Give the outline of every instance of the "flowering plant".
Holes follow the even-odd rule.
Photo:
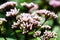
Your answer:
[[[7,34],[5,36],[2,34],[7,33],[7,30],[11,30],[10,34],[11,33],[12,36],[15,35],[14,37],[16,38],[14,40],[16,39],[16,40],[21,40],[21,38],[19,38],[19,36],[22,37],[23,36],[22,40],[29,40],[30,39],[30,40],[33,40],[33,37],[35,39],[37,38],[37,40],[50,40],[51,38],[54,38],[55,39],[57,38],[57,35],[56,32],[52,31],[52,28],[51,25],[45,24],[48,20],[51,20],[51,19],[54,20],[58,18],[58,16],[55,13],[55,12],[50,11],[50,10],[46,9],[43,8],[43,9],[39,9],[39,5],[35,3],[31,2],[31,3],[26,3],[26,2],[24,2],[19,4],[21,7],[25,8],[25,10],[23,9],[24,11],[21,12],[21,9],[20,8],[17,8],[18,4],[17,2],[11,1],[10,2],[6,2],[0,5],[0,9],[3,12],[4,11],[4,14],[3,15],[5,16],[0,18],[0,35],[1,35],[1,37],[3,37],[4,38],[4,40],[7,40],[7,38],[6,38],[7,36],[6,36]],[[54,7],[58,7],[56,5],[53,5],[53,3],[51,3],[51,1],[49,2],[50,5]],[[4,30],[6,30],[4,33],[2,29],[4,27],[5,29]],[[18,35],[18,33],[22,35]],[[42,2],[44,2],[43,0]],[[8,27],[8,26],[10,26]],[[8,31],[9,32],[9,31]],[[12,32],[12,33],[11,32]]]

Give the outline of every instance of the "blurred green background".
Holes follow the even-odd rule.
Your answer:
[[[53,7],[49,5],[49,0],[0,0],[0,4],[4,4],[2,3],[9,1],[14,1],[18,3],[18,6],[15,8],[19,9],[18,8],[20,9],[20,13],[26,10],[22,7],[21,7],[20,3],[27,2],[28,3],[32,2],[38,4],[39,5],[39,9],[45,9],[55,12],[58,16],[58,18],[54,20],[52,19],[48,20],[45,24],[47,24],[51,26],[52,27],[51,31],[55,31],[57,33],[57,37],[56,40],[60,40],[60,8],[59,7],[57,8],[53,8]],[[9,22],[14,20],[10,20],[5,24],[3,24],[1,31],[2,29],[2,33],[3,37],[1,36],[0,35],[0,40],[4,40],[3,36],[4,38],[5,36],[7,40],[16,40],[16,37],[14,36],[18,35],[18,36],[20,40],[24,40],[25,39],[24,35],[20,33],[21,31],[19,29],[17,30],[16,31],[17,34],[15,35],[15,34],[11,28],[11,24],[13,23]],[[5,17],[5,16],[4,12],[0,12],[0,17]],[[30,40],[41,40],[38,38],[27,38]],[[31,34],[33,32],[28,33]],[[49,40],[53,40],[55,39],[51,39]],[[42,21],[43,21],[43,20],[42,19]]]

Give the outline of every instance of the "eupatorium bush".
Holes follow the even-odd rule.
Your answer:
[[[4,21],[6,25],[6,23],[9,22],[10,19],[10,22],[12,22],[11,25],[10,25],[11,27],[10,28],[12,28],[15,33],[16,36],[16,33],[15,30],[18,30],[18,29],[21,30],[21,34],[23,34],[25,36],[25,40],[28,40],[26,37],[32,36],[31,37],[35,37],[36,38],[36,37],[39,37],[41,40],[50,40],[50,38],[56,38],[57,36],[55,32],[53,32],[51,30],[53,28],[50,25],[45,25],[44,23],[47,21],[51,19],[56,19],[57,18],[57,15],[55,13],[45,9],[38,9],[39,6],[36,4],[31,2],[31,3],[27,3],[25,2],[20,4],[22,7],[26,8],[27,10],[26,12],[19,13],[20,12],[20,8],[18,9],[16,7],[17,6],[17,3],[16,2],[13,2],[11,1],[11,2],[7,2],[1,5],[0,5],[0,10],[7,9],[10,8],[9,10],[5,10],[5,12],[6,14],[5,14],[5,18],[0,18],[0,25],[2,27]],[[33,33],[31,35],[27,34],[33,30]],[[41,23],[41,19],[45,21],[43,23]],[[17,40],[19,40],[19,38],[16,37]],[[1,28],[0,28],[0,33],[1,33]],[[15,21],[11,21],[11,20],[15,20]],[[52,3],[50,3],[52,5]],[[54,6],[55,7],[56,5]],[[43,18],[45,18],[43,19]],[[11,7],[11,8],[10,7]],[[2,35],[2,34],[1,35]],[[32,35],[33,35],[33,36]]]

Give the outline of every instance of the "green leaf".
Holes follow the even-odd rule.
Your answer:
[[[5,38],[8,40],[15,40],[17,39],[9,38]]]
[[[50,38],[50,40],[57,40],[54,38]]]
[[[56,32],[60,29],[59,28],[58,26],[54,26],[53,31]]]
[[[29,33],[28,31],[28,35],[31,35],[35,32],[30,31]]]
[[[57,21],[60,25],[60,12],[57,13],[58,19],[57,17]]]
[[[21,30],[16,30],[16,34],[17,33],[21,32]]]
[[[37,40],[41,40],[40,37],[37,37]]]
[[[55,26],[53,29],[53,31],[55,31],[57,35],[57,36],[56,40],[60,40],[60,30],[59,26]]]
[[[51,19],[52,20],[47,20],[45,23],[45,25],[49,25],[52,26],[53,24],[53,20]]]
[[[4,38],[0,38],[0,40],[4,40]]]

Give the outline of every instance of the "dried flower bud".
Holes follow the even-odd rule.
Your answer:
[[[11,6],[12,7],[14,7],[18,4],[16,2],[10,1],[12,2],[7,2],[1,5],[0,4],[0,9],[4,9]]]
[[[41,27],[41,28],[46,29],[50,29],[52,28],[48,25],[44,25],[42,26]]]
[[[4,18],[0,18],[0,24],[1,26],[3,22],[7,22],[8,21]]]
[[[6,12],[6,16],[8,17],[15,16],[19,13],[19,8],[18,11],[15,7],[14,9],[9,10],[11,11]]]
[[[41,32],[39,31],[35,31],[37,32],[34,32],[33,36],[36,37],[40,36]]]

